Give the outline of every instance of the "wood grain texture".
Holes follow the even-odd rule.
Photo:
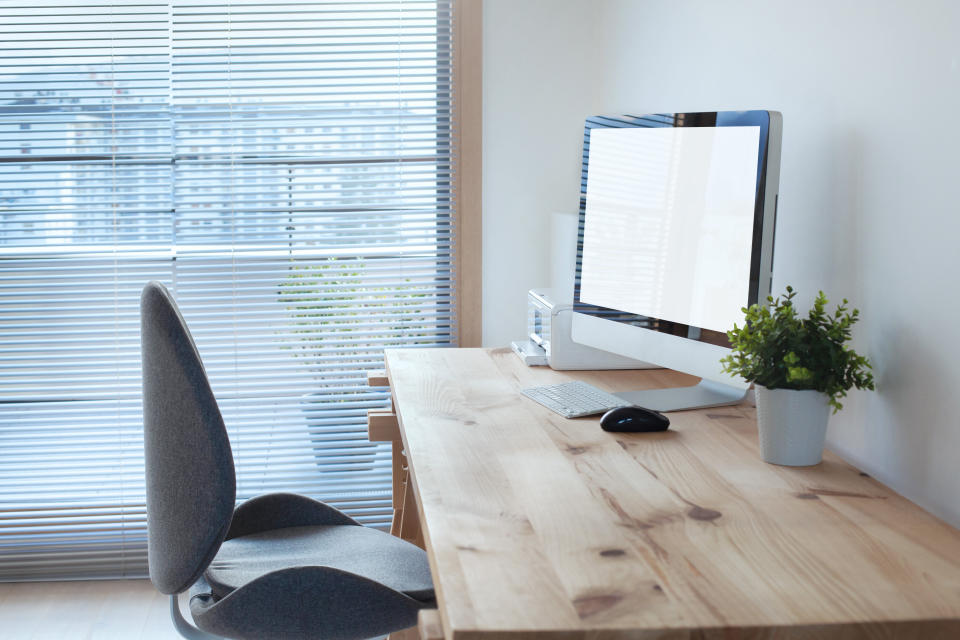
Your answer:
[[[421,609],[418,615],[418,627],[420,640],[443,640],[444,636],[441,619],[436,609]]]
[[[808,639],[819,638],[960,638],[960,533],[828,452],[822,464],[806,468],[777,467],[760,461],[753,408],[743,406],[670,413],[671,430],[656,434],[612,434],[600,430],[597,417],[566,420],[520,395],[521,388],[579,378],[611,391],[692,384],[696,379],[671,371],[556,372],[544,367],[527,368],[507,349],[388,350],[386,362],[424,538],[431,562],[443,628],[451,640],[541,636],[596,640],[628,638]]]
[[[384,387],[389,386],[389,381],[384,370],[372,370],[367,372],[367,385],[373,387]]]
[[[420,640],[420,633],[418,625],[392,633],[387,636],[387,640]]]
[[[399,441],[400,437],[399,426],[397,418],[394,412],[389,410],[369,410],[367,414],[368,430],[368,440],[372,442],[384,442]]]

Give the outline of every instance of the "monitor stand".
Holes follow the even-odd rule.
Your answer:
[[[686,387],[619,392],[613,394],[635,405],[663,412],[696,409],[736,404],[740,403],[747,395],[748,389],[743,389],[707,380],[701,380],[698,384]]]

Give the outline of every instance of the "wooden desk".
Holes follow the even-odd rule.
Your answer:
[[[671,430],[661,434],[610,434],[600,430],[597,418],[566,420],[518,394],[522,387],[580,378],[611,391],[691,383],[695,380],[671,371],[564,372],[524,367],[508,349],[388,350],[386,361],[420,525],[408,525],[407,536],[426,543],[438,595],[441,631],[448,640],[525,637],[666,639],[857,638],[911,639],[960,638],[960,533],[833,455],[814,468],[788,468],[765,464],[758,456],[754,412],[746,406],[671,413]]]

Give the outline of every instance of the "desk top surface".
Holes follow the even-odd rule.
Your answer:
[[[455,640],[530,634],[592,638],[960,638],[960,533],[828,452],[819,466],[798,469],[765,464],[759,457],[753,408],[743,406],[670,413],[671,430],[655,434],[612,434],[600,430],[598,417],[566,420],[520,395],[520,388],[580,378],[610,391],[692,384],[696,379],[671,371],[556,372],[544,367],[527,368],[507,349],[387,350],[387,368],[415,487],[446,636]]]

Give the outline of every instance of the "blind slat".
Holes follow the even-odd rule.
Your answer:
[[[366,372],[383,367],[383,347],[447,346],[456,343],[453,203],[455,139],[451,10],[449,0],[358,1],[288,0],[270,6],[259,1],[143,0],[78,0],[67,4],[27,0],[0,6],[0,220],[0,581],[145,575],[146,523],[139,357],[139,291],[152,278],[168,283],[191,327],[226,423],[237,469],[238,499],[273,491],[293,491],[320,498],[372,526],[386,526],[392,517],[390,445],[366,441],[366,411],[389,406],[389,392],[366,386]]]

